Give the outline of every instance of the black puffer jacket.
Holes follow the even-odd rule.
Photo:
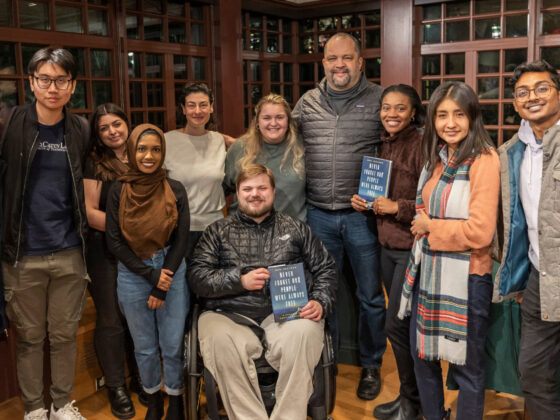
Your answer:
[[[305,164],[307,180],[307,201],[316,207],[327,210],[337,210],[351,208],[350,199],[358,190],[363,155],[377,156],[377,147],[383,130],[379,115],[382,87],[370,82],[362,75],[356,95],[346,103],[340,114],[337,114],[329,98],[326,79],[322,80],[317,88],[306,92],[300,99],[293,110],[293,116],[298,122],[305,149]]]
[[[336,286],[336,274],[334,262],[319,239],[314,236],[307,225],[285,214],[274,212],[259,225],[240,212],[212,224],[204,232],[196,247],[189,270],[188,281],[191,288],[201,299],[205,309],[219,309],[230,312],[236,312],[260,322],[272,312],[269,289],[268,285],[257,291],[248,291],[243,288],[240,276],[256,268],[303,262],[305,271],[309,299],[318,301],[323,306],[323,316],[331,311],[334,305]]]

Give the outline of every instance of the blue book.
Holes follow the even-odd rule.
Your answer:
[[[364,156],[362,166],[359,186],[358,195],[366,200],[369,206],[380,196],[388,197],[392,166],[392,161],[368,156]]]
[[[275,322],[281,322],[299,319],[301,310],[308,302],[307,288],[304,270],[303,263],[295,263],[297,264],[269,266],[268,268],[270,275],[269,286]]]

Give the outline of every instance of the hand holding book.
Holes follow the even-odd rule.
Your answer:
[[[259,290],[263,288],[266,282],[266,280],[270,278],[270,272],[265,268],[257,268],[246,273],[241,276],[241,280],[243,287],[247,290]]]
[[[323,314],[323,310],[322,306],[318,301],[314,300],[310,300],[301,310],[300,317],[302,318],[309,319],[313,321],[317,322],[321,320]]]

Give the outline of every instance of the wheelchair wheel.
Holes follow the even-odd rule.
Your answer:
[[[187,403],[186,408],[188,420],[197,420],[202,418],[201,402],[200,398],[202,385],[202,369],[199,365],[198,350],[198,327],[197,322],[200,310],[199,305],[194,305],[187,332],[184,337],[184,372],[185,384],[187,388]]]
[[[323,366],[325,385],[325,401],[327,410],[327,414],[331,414],[335,406],[336,394],[336,378],[334,364],[334,351],[331,334],[327,331],[325,334],[325,345],[323,351],[322,363],[324,362]]]

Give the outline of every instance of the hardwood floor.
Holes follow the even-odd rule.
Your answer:
[[[375,401],[363,401],[356,397],[356,389],[360,373],[360,367],[345,365],[339,365],[339,373],[337,377],[337,386],[336,405],[331,417],[336,420],[371,420],[374,407],[379,404],[393,400],[397,396],[399,385],[396,366],[390,344],[385,355],[382,368],[382,390],[380,396]],[[492,391],[487,391],[484,420],[523,420],[523,399],[506,394],[498,394]],[[114,420],[106,396],[106,391],[103,390],[81,400],[77,404],[82,414],[89,420]],[[18,397],[0,404],[0,420],[18,420],[23,418],[23,407]],[[132,394],[136,409],[136,419],[144,419],[146,408],[139,404],[136,394]],[[456,410],[457,391],[446,391],[446,404]]]

